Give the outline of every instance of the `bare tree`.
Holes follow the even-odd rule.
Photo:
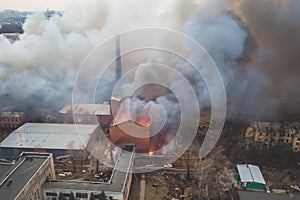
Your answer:
[[[187,173],[186,177],[188,181],[191,180],[190,169],[190,150],[187,150],[184,155],[183,157],[186,165],[186,175]]]
[[[69,143],[68,141],[67,148],[67,154],[68,154],[70,155],[73,166],[73,171],[76,172],[76,165],[75,161],[76,153],[74,149],[75,142],[74,141],[70,141]]]

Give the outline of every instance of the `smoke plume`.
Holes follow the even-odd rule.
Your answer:
[[[228,97],[228,116],[234,120],[248,115],[252,118],[263,118],[280,115],[283,100],[286,101],[285,112],[299,112],[297,86],[299,82],[299,59],[300,39],[299,35],[300,26],[299,17],[300,3],[296,0],[271,0],[261,1],[245,0],[241,1],[233,0],[200,0],[188,1],[180,0],[176,1],[166,0],[141,1],[137,0],[122,1],[114,0],[92,0],[88,1],[76,0],[61,14],[47,19],[43,13],[35,13],[28,17],[23,27],[24,33],[17,42],[11,43],[0,35],[0,97],[2,106],[10,104],[23,108],[34,107],[54,107],[58,109],[71,101],[72,88],[76,77],[76,73],[84,59],[95,46],[110,37],[121,32],[135,28],[153,26],[178,30],[188,35],[201,44],[215,61],[223,77]],[[145,52],[138,56],[126,56],[123,60],[124,70],[149,62],[158,62],[163,61],[180,72],[189,79],[199,99],[199,103],[202,108],[210,106],[210,98],[204,82],[200,76],[194,75],[195,71],[185,63],[169,55],[163,55],[157,52]],[[155,100],[155,104],[161,104],[172,112],[167,114],[176,119],[180,109],[172,94],[163,93],[158,94]],[[114,82],[114,72],[112,68],[107,73],[97,94],[97,101],[103,101],[109,98],[111,86]],[[147,76],[147,72],[138,68],[134,76],[127,84],[131,85]],[[163,76],[171,80],[169,84],[170,88],[180,85],[171,75],[152,72],[157,79]],[[90,62],[100,68],[105,56]],[[82,96],[95,91],[86,91],[89,85],[82,84],[81,90]],[[91,76],[90,72],[85,72],[88,79],[97,81],[97,77]],[[114,51],[114,44],[107,51]],[[197,58],[191,51],[190,57]]]

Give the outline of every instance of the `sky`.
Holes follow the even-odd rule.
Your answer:
[[[0,3],[0,10],[11,9],[15,10],[32,11],[38,11],[45,10],[48,8],[51,10],[63,10],[69,5],[72,0],[1,0]]]

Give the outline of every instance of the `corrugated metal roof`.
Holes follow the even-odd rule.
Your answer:
[[[253,182],[262,184],[266,184],[266,183],[258,166],[252,165],[244,164],[242,165],[237,165],[238,170],[241,180],[241,182]]]
[[[69,113],[70,114],[82,114],[99,115],[110,115],[111,113],[109,104],[75,104],[73,105],[68,105],[64,107],[60,110],[60,113],[65,114]]]
[[[83,149],[87,144],[93,132],[97,129],[97,125],[85,125],[63,124],[57,124],[35,123],[27,123],[22,126],[14,131],[1,143],[0,147],[15,148],[33,148],[56,149]]]

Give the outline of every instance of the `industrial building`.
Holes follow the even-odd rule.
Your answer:
[[[52,153],[54,157],[66,154],[66,151],[71,151],[76,152],[79,154],[85,155],[86,148],[91,145],[97,136],[98,130],[98,125],[80,125],[68,124],[26,123],[11,133],[5,140],[1,142],[0,147],[0,156],[6,158],[14,158],[18,157],[21,152],[28,151],[30,152],[35,151],[39,151]]]
[[[293,145],[292,143],[293,151],[296,152],[300,152],[300,133],[299,133],[295,135],[293,139]]]
[[[25,123],[26,122],[26,118],[24,113],[22,112],[1,112],[0,115],[0,129],[15,129],[19,127]]]
[[[42,185],[47,181],[51,179],[55,179],[55,172],[53,162],[53,158],[51,154],[41,153],[23,153],[18,161],[14,164],[1,176],[0,181],[0,189],[1,199],[10,200],[19,200],[32,199],[39,200],[43,199]]]
[[[300,152],[300,123],[296,122],[252,122],[248,127],[245,134],[246,143],[248,146],[251,142],[255,142],[261,144],[262,146],[269,147],[273,147],[279,145],[285,145],[290,146],[292,150],[296,152]]]
[[[74,124],[72,123],[81,124],[100,124],[101,127],[104,128],[109,126],[112,120],[112,117],[110,105],[108,103],[106,104],[80,104],[68,105],[62,108],[59,112],[61,121],[65,123]]]
[[[265,188],[266,183],[258,166],[247,164],[240,164],[242,165],[237,165],[237,167],[240,179],[241,186],[244,188],[253,189],[264,190]]]
[[[141,113],[144,111],[137,111],[136,115],[132,114],[130,110],[132,108],[131,103],[131,98],[127,98],[123,100],[110,128],[109,134],[109,138],[112,143],[120,147],[124,144],[134,144],[136,147],[136,152],[141,153],[147,153],[150,151],[151,141],[150,142],[151,136],[151,121],[147,113]],[[146,115],[142,117],[140,115]]]
[[[94,199],[99,199],[100,194],[103,190],[107,196],[111,199],[118,200],[127,200],[129,193],[131,185],[132,177],[132,167],[134,159],[135,153],[134,155],[135,150],[134,145],[124,145],[119,155],[113,170],[112,174],[108,183],[93,182],[85,181],[63,181],[53,180],[46,183],[43,188],[43,196],[45,200],[49,200],[56,199],[60,194],[68,200],[72,192],[76,199],[89,200],[92,194],[96,198]]]

